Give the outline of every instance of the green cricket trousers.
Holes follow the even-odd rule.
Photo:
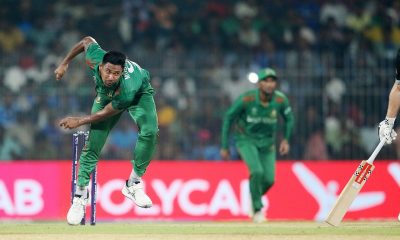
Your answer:
[[[127,110],[132,119],[137,125],[139,130],[137,143],[133,152],[134,156],[131,161],[134,169],[138,176],[143,176],[151,160],[157,143],[158,127],[158,123],[155,102],[152,94],[148,93],[145,93],[135,98],[132,104]],[[82,151],[80,158],[80,165],[78,173],[78,186],[89,186],[90,175],[98,163],[99,156],[109,134],[111,130],[115,125],[117,123],[123,112],[98,122],[91,123],[88,141]],[[92,106],[92,113],[99,111],[105,107],[111,100],[105,95],[98,94]]]
[[[274,144],[270,146],[261,148],[252,143],[248,141],[239,141],[235,144],[242,158],[245,162],[248,168],[250,176],[249,179],[249,183],[250,193],[253,210],[255,212],[260,211],[263,206],[261,199],[264,194],[273,186],[275,179],[276,157],[275,145]]]

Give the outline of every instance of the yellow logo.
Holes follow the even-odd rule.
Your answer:
[[[275,109],[271,111],[270,116],[272,118],[276,118],[277,117],[277,113]]]
[[[101,98],[102,97],[98,96],[95,101],[96,103],[100,103],[101,102]]]

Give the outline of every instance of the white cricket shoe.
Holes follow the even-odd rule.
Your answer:
[[[84,216],[85,208],[88,202],[88,197],[86,197],[86,198],[82,196],[78,197],[77,196],[73,198],[73,202],[67,214],[67,220],[68,224],[73,225],[79,225]]]
[[[263,212],[261,210],[256,212],[255,212],[252,218],[253,222],[258,223],[262,223],[266,221],[266,219]]]
[[[128,198],[132,200],[137,206],[144,208],[148,208],[152,207],[152,203],[151,199],[147,196],[143,189],[144,187],[142,181],[139,182],[134,184],[133,185],[128,187],[128,181],[126,181],[126,183],[122,190],[123,195]]]

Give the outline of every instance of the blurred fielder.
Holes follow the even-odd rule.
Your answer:
[[[66,129],[73,129],[86,124],[90,124],[89,139],[81,154],[78,175],[78,185],[72,205],[67,214],[67,220],[70,225],[78,225],[84,215],[84,209],[89,197],[88,187],[91,173],[96,166],[101,151],[109,133],[118,121],[123,112],[127,111],[139,128],[139,135],[134,152],[135,159],[131,161],[133,166],[130,176],[122,190],[122,193],[140,207],[147,208],[152,206],[152,202],[143,189],[143,183],[141,178],[144,174],[149,164],[156,146],[158,127],[155,103],[153,97],[153,89],[149,82],[150,78],[149,72],[127,58],[123,53],[115,51],[104,51],[93,37],[85,37],[72,48],[55,71],[56,79],[60,80],[67,70],[69,63],[80,53],[84,52],[86,63],[93,75],[93,79],[95,83],[96,95],[90,115],[79,117],[66,117],[58,124]]]
[[[265,216],[261,210],[263,206],[261,198],[272,186],[275,180],[276,154],[275,145],[278,119],[279,115],[283,117],[284,121],[284,139],[280,142],[279,149],[279,153],[285,156],[289,151],[289,142],[294,122],[292,111],[287,97],[281,92],[277,90],[277,77],[275,71],[270,68],[262,69],[258,74],[258,88],[245,93],[235,100],[232,105],[227,111],[224,118],[222,130],[222,143],[221,156],[224,160],[229,158],[228,143],[229,133],[231,128],[233,129],[237,149],[248,167],[250,174],[250,191],[252,206],[250,214],[255,222],[261,222],[265,221]]]

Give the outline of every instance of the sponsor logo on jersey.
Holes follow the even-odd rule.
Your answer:
[[[96,103],[100,103],[101,102],[101,98],[102,97],[98,96],[95,101]]]
[[[277,112],[274,108],[267,116],[263,114],[263,116],[259,116],[258,114],[258,110],[256,107],[252,107],[250,113],[246,118],[246,121],[249,123],[258,124],[256,123],[273,124],[277,123]]]
[[[263,117],[255,117],[247,116],[246,118],[246,122],[249,123],[256,124],[260,123],[267,124],[276,124],[277,122],[277,118]]]

